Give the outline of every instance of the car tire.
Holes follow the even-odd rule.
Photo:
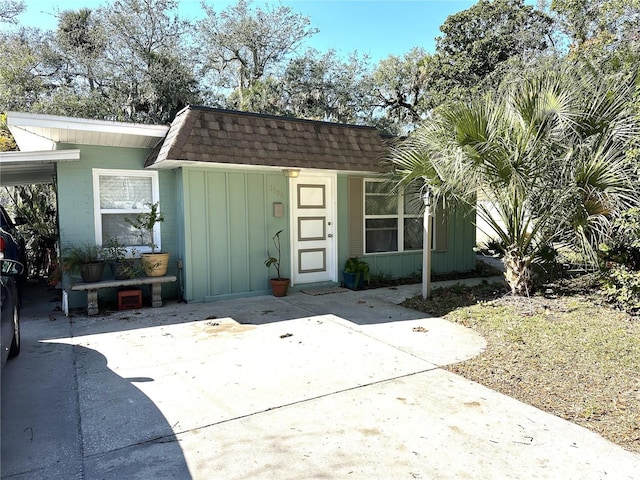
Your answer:
[[[21,342],[20,335],[19,312],[18,307],[14,305],[13,314],[13,336],[10,348],[9,347],[8,358],[16,357],[20,352]]]

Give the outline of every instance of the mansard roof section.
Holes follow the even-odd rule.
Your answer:
[[[282,167],[287,168],[306,168],[345,171],[380,172],[385,170],[380,164],[386,153],[386,141],[376,128],[298,119],[196,106],[189,106],[178,113],[171,126],[164,142],[147,159],[146,166],[165,167],[171,168],[180,164],[198,162],[213,164],[227,164]]]

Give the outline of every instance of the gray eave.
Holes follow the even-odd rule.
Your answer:
[[[80,150],[74,149],[72,150],[25,152],[20,151],[14,152],[4,152],[0,153],[0,186],[11,186],[29,184],[49,183],[53,182],[55,178],[56,164],[59,162],[80,161]]]

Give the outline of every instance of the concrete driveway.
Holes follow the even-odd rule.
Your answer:
[[[640,479],[640,458],[589,431],[438,368],[482,353],[485,341],[471,330],[397,306],[399,301],[419,291],[419,285],[392,289],[319,294],[294,293],[282,299],[266,296],[204,304],[174,304],[92,318],[77,316],[67,318],[52,310],[54,303],[34,301],[43,291],[27,292],[23,320],[23,352],[2,371],[2,479],[349,479],[458,479],[463,478]]]

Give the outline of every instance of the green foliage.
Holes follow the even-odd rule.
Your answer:
[[[268,269],[273,265],[276,270],[277,275],[276,280],[282,280],[280,270],[281,248],[280,234],[284,231],[280,229],[272,238],[277,254],[277,256],[272,256],[268,250],[268,256],[264,263]]]
[[[4,48],[0,50],[0,109],[37,112],[82,117],[154,123],[164,123],[172,120],[176,112],[188,103],[198,103],[201,99],[199,85],[194,72],[196,62],[187,47],[188,24],[177,16],[177,2],[173,0],[121,0],[97,9],[66,10],[58,14],[58,27],[55,32],[45,32],[35,29],[26,29],[0,34]]]
[[[6,123],[6,113],[0,113],[0,152],[13,151],[18,149],[14,139]]]
[[[354,51],[345,62],[334,49],[321,53],[313,49],[307,49],[303,55],[292,59],[285,69],[279,84],[281,111],[287,115],[296,117],[344,123],[358,123],[367,105],[366,92],[367,88],[364,84],[367,78],[368,68],[366,56],[359,57]],[[277,78],[271,81],[278,84]]]
[[[476,247],[476,251],[488,256],[495,256],[499,257],[503,256],[506,250],[506,247],[503,241],[495,238],[489,238],[485,243]]]
[[[241,90],[237,89],[231,92],[223,102],[225,108],[243,111],[254,112],[275,115],[283,115],[281,96],[283,95],[282,86],[276,79],[269,77],[258,80],[250,87]]]
[[[107,243],[102,246],[101,257],[103,260],[111,262],[119,262],[124,261],[127,255],[127,251],[126,247],[122,244],[115,238],[111,238]]]
[[[369,283],[371,279],[370,268],[367,262],[356,257],[351,257],[346,260],[344,267],[344,272],[349,273],[355,274],[355,279],[354,283],[357,287],[361,278],[367,283]]]
[[[640,28],[640,0],[550,0],[550,11],[554,16],[559,33],[563,34],[564,43],[566,43],[567,58],[573,61],[577,59],[591,64],[595,69],[610,73],[623,72],[631,73],[636,71],[640,56],[639,42],[637,33]]]
[[[617,78],[600,77],[589,71],[569,69],[562,71],[543,71],[505,89],[470,102],[445,105],[436,111],[432,121],[427,122],[392,150],[390,159],[395,165],[400,186],[428,183],[437,197],[477,210],[477,215],[492,228],[497,239],[505,245],[506,276],[515,294],[530,294],[533,288],[532,266],[548,246],[559,245],[578,250],[589,264],[597,264],[596,247],[606,236],[611,223],[621,211],[637,203],[638,180],[625,154],[638,131],[638,123],[629,107],[635,87],[632,81],[624,82]],[[476,204],[476,197],[484,200]]]
[[[52,59],[50,42],[46,35],[39,31],[23,29],[15,33],[6,33],[0,32],[0,44],[4,45],[0,50],[0,110],[14,110],[23,111],[42,101],[46,101],[48,94],[55,89],[55,82],[51,78],[54,74],[56,61]]]
[[[640,19],[640,0],[552,0],[550,9],[535,8],[521,0],[482,0],[444,21],[435,54],[427,54],[419,45],[404,54],[392,55],[371,66],[366,55],[351,54],[346,58],[332,49],[326,51],[304,50],[305,42],[317,32],[307,17],[286,6],[255,6],[251,1],[240,0],[225,7],[203,5],[204,17],[192,23],[179,16],[178,0],[118,0],[95,9],[63,10],[57,13],[58,25],[54,32],[20,28],[0,33],[0,109],[147,123],[168,123],[184,105],[203,103],[220,107],[328,121],[374,125],[386,133],[405,135],[447,101],[476,98],[488,90],[495,90],[502,79],[519,83],[523,72],[558,54],[559,61],[581,59],[592,65],[595,71],[633,72],[640,58],[637,35]],[[24,1],[4,0],[0,9],[0,22],[16,20],[15,13],[24,8]],[[567,33],[572,45],[567,54],[556,47],[562,43],[554,33]],[[0,135],[0,150],[15,148]],[[555,25],[545,11],[555,16]]]
[[[5,193],[11,204],[4,204],[13,211],[13,218],[21,220],[18,229],[24,238],[28,240],[26,246],[26,252],[28,260],[29,276],[34,277],[46,276],[52,265],[58,264],[56,249],[58,235],[55,186],[51,184],[34,184],[11,187],[5,187]]]
[[[370,280],[370,284],[373,284],[375,286],[379,285],[384,286],[393,284],[394,280],[390,273],[383,272],[379,272],[371,275]],[[418,283],[420,277],[417,278],[419,279],[412,283]],[[378,287],[373,287],[376,288]]]
[[[311,27],[309,18],[294,12],[292,8],[281,5],[277,7],[251,8],[251,1],[240,0],[235,4],[230,6],[221,12],[216,12],[214,8],[203,4],[206,17],[196,23],[200,43],[203,47],[203,61],[205,72],[216,72],[216,85],[224,88],[237,89],[240,94],[265,76],[270,74],[309,37],[315,34],[318,30]]]
[[[623,265],[632,270],[640,271],[640,208],[634,207],[622,213],[620,217],[614,222],[613,227],[612,234],[608,242],[599,244],[600,253],[604,262],[613,262]]]
[[[58,19],[58,27],[56,33],[56,39],[61,49],[69,53],[73,53],[78,59],[97,58],[104,50],[106,46],[106,40],[104,36],[102,26],[95,20],[95,15],[91,9],[86,8],[82,8],[76,11],[68,10],[60,13]]]
[[[435,65],[434,57],[430,55],[422,48],[415,48],[401,57],[392,55],[380,61],[371,74],[367,84],[366,90],[370,92],[370,103],[384,112],[383,116],[373,120],[381,130],[393,133],[406,133],[407,129],[415,126],[429,109],[434,106],[430,93]]]
[[[549,16],[529,5],[525,5],[524,0],[481,0],[470,8],[448,17],[440,28],[443,35],[437,38],[437,46],[436,50],[439,61],[439,67],[433,80],[438,91],[446,98],[461,98],[465,91],[472,92],[488,79],[491,87],[497,85],[497,80],[491,80],[492,74],[500,69],[501,65],[515,58],[526,60],[537,57],[550,48],[552,20]]]
[[[126,216],[123,220],[138,230],[142,242],[145,243],[145,238],[149,238],[147,244],[151,248],[151,252],[154,253],[158,245],[154,242],[154,229],[156,224],[165,220],[164,214],[159,211],[159,202],[145,204],[149,207],[149,211],[137,214],[135,218],[131,219]]]
[[[63,248],[63,259],[62,264],[64,269],[71,272],[79,272],[83,266],[90,263],[94,263],[102,261],[101,254],[101,248],[89,242],[86,242]]]
[[[111,238],[101,249],[100,256],[104,261],[109,262],[112,273],[116,279],[123,279],[140,277],[146,275],[145,266],[138,258],[128,258],[129,253],[126,247],[115,238]],[[134,257],[137,253],[136,249],[132,249],[131,256]]]
[[[610,268],[604,273],[603,280],[602,291],[608,300],[623,310],[633,314],[640,314],[640,270],[633,270],[622,264],[611,264]]]
[[[636,314],[640,313],[640,208],[634,207],[625,212],[614,222],[612,235],[608,242],[600,244],[599,248],[604,267],[602,275],[603,291],[609,301],[626,311]]]
[[[100,23],[108,40],[101,62],[104,76],[109,79],[107,92],[118,108],[118,118],[146,123],[162,123],[171,121],[179,109],[190,103],[198,102],[200,98],[194,70],[195,63],[187,47],[187,37],[192,26],[178,15],[178,2],[174,0],[121,0],[98,11]]]

